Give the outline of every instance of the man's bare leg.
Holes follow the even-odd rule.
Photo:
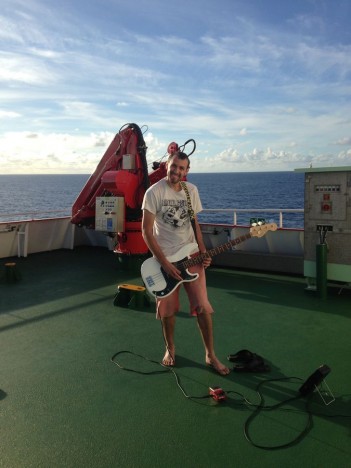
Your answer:
[[[206,355],[206,364],[211,365],[218,373],[222,375],[226,375],[230,373],[230,370],[223,364],[219,361],[215,354],[214,349],[213,328],[212,319],[212,315],[207,313],[198,313],[197,318],[198,324],[203,341],[205,349]]]
[[[161,318],[165,343],[166,347],[166,351],[164,356],[162,362],[165,366],[175,366],[175,346],[174,341],[175,319],[175,315],[169,317],[165,317]]]

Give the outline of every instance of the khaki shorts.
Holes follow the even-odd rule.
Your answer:
[[[156,299],[156,318],[160,319],[160,318],[173,316],[179,311],[180,307],[179,296],[181,285],[183,285],[188,296],[190,307],[190,315],[196,316],[200,313],[213,313],[213,309],[208,299],[207,292],[205,271],[202,264],[200,265],[195,265],[189,268],[189,272],[194,273],[198,273],[199,277],[195,281],[181,283],[170,295],[165,298],[160,299]]]

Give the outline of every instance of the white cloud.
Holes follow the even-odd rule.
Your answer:
[[[5,53],[0,53],[0,81],[7,82],[12,86],[14,82],[33,85],[41,85],[48,82],[53,82],[56,78],[52,72],[41,62],[22,55],[18,55]]]
[[[215,9],[211,2],[205,2],[212,14],[202,15],[198,8],[189,4],[186,12],[175,6],[155,11],[152,5],[143,13],[133,12],[133,21],[127,21],[133,7],[126,2],[118,6],[118,15],[112,2],[108,11],[91,5],[84,10],[84,21],[78,13],[82,3],[78,1],[65,3],[65,8],[39,0],[5,0],[0,17],[0,58],[1,104],[0,117],[4,134],[0,134],[1,154],[10,165],[2,164],[2,170],[13,170],[11,163],[15,157],[22,157],[39,171],[54,170],[54,163],[58,171],[81,171],[101,157],[104,144],[127,121],[148,125],[148,160],[156,160],[163,156],[169,142],[174,140],[181,144],[190,137],[197,141],[197,150],[193,157],[192,170],[212,170],[212,164],[224,171],[227,163],[235,170],[253,170],[262,161],[261,169],[279,169],[312,159],[339,162],[348,158],[351,86],[350,82],[351,52],[349,40],[326,34],[329,27],[348,26],[346,19],[334,17],[334,26],[331,19],[307,5],[302,12],[299,6],[292,7],[284,17],[284,7],[269,18],[259,14],[260,9],[249,15],[249,9],[225,1],[225,14],[214,14]],[[26,145],[29,140],[40,142],[29,160]],[[177,18],[177,27],[170,27],[169,19]],[[336,145],[342,145],[346,151],[338,154]],[[36,138],[20,137],[32,133]],[[9,146],[9,134],[14,142]]]
[[[351,137],[345,137],[340,139],[334,144],[341,145],[351,145]]]
[[[21,116],[21,114],[17,112],[2,110],[0,110],[0,119],[13,119]]]
[[[347,150],[343,151],[338,154],[338,160],[342,161],[346,164],[351,165],[351,148],[350,148]]]
[[[48,59],[55,59],[63,56],[62,55],[62,54],[57,52],[57,51],[41,49],[37,48],[28,48],[29,52],[36,56]]]
[[[53,173],[57,172],[72,173],[91,173],[95,168],[115,135],[107,133],[85,135],[55,134],[46,134],[22,132],[14,132],[5,134],[0,137],[0,156],[2,163],[10,167],[10,173],[24,173],[28,164],[33,172],[39,173],[43,172]]]

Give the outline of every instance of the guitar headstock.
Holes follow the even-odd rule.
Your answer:
[[[277,227],[276,223],[261,224],[259,223],[255,225],[253,225],[250,229],[250,233],[252,237],[261,237],[265,235],[268,231],[276,231]]]

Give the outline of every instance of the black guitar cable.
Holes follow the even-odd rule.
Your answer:
[[[257,404],[251,402],[242,394],[238,392],[229,390],[223,392],[227,395],[234,394],[240,397],[239,404],[244,405],[250,409],[254,409],[252,413],[247,419],[244,425],[244,435],[247,441],[254,447],[265,450],[275,450],[288,448],[300,442],[309,433],[313,426],[313,416],[317,416],[331,418],[343,417],[344,418],[351,418],[351,415],[339,414],[334,414],[330,415],[326,414],[313,412],[310,407],[312,403],[314,392],[310,393],[306,399],[304,410],[283,408],[282,406],[305,397],[301,394],[291,397],[273,405],[265,405],[261,387],[267,383],[283,381],[287,382],[295,380],[302,381],[303,379],[296,377],[285,377],[287,378],[268,379],[261,382],[257,385],[256,390],[259,396],[259,403]],[[262,412],[277,410],[288,412],[306,413],[307,417],[305,427],[296,437],[286,443],[274,446],[265,445],[255,442],[250,434],[250,429],[253,422]],[[155,375],[165,373],[172,373],[176,381],[178,387],[186,399],[191,400],[200,404],[199,400],[212,398],[210,394],[199,396],[192,396],[188,395],[183,386],[178,375],[173,368],[139,354],[126,350],[115,353],[110,360],[121,369],[127,371],[137,373],[143,375]],[[123,354],[130,354],[154,364],[162,367],[162,370],[148,371],[143,371],[130,368],[121,364],[116,358]]]
[[[171,366],[167,366],[157,361],[150,359],[147,357],[130,351],[124,350],[116,353],[111,357],[111,361],[115,364],[121,369],[127,371],[136,373],[144,375],[153,375],[171,372],[172,373],[176,381],[177,386],[181,391],[185,398],[190,399],[206,399],[211,397],[210,395],[198,396],[192,396],[188,395],[181,383],[180,378],[176,372]],[[146,372],[133,369],[124,366],[115,358],[122,354],[128,354],[133,355],[154,364],[161,366],[163,370],[154,371],[150,371]],[[162,320],[160,320],[162,330],[162,334],[166,348],[172,359],[175,363],[175,358],[169,348],[165,335],[164,328]]]
[[[301,441],[309,432],[313,426],[312,413],[309,409],[308,405],[308,401],[311,397],[311,394],[305,404],[305,411],[307,415],[307,421],[304,429],[299,434],[297,437],[287,443],[275,446],[268,446],[255,443],[249,433],[250,426],[254,419],[263,411],[270,411],[278,409],[284,405],[300,399],[302,394],[298,394],[298,395],[285,400],[274,405],[268,406],[264,405],[264,399],[260,389],[264,385],[271,382],[286,381],[290,381],[294,379],[303,380],[296,377],[287,377],[289,378],[268,379],[260,382],[256,388],[256,390],[259,396],[260,400],[254,411],[245,422],[244,429],[244,433],[245,437],[250,444],[258,448],[268,450],[276,450],[290,447]]]
[[[177,386],[181,391],[185,398],[190,399],[205,399],[210,398],[210,395],[198,396],[191,396],[187,394],[183,386],[182,386],[180,378],[173,368],[165,365],[159,362],[138,354],[127,350],[123,350],[116,353],[112,356],[110,360],[121,369],[125,371],[132,372],[143,375],[154,375],[166,373],[172,373],[176,381]],[[121,355],[123,354],[129,354],[138,357],[151,363],[156,364],[164,368],[161,370],[149,371],[145,371],[137,370],[124,366],[117,360],[117,356]]]

